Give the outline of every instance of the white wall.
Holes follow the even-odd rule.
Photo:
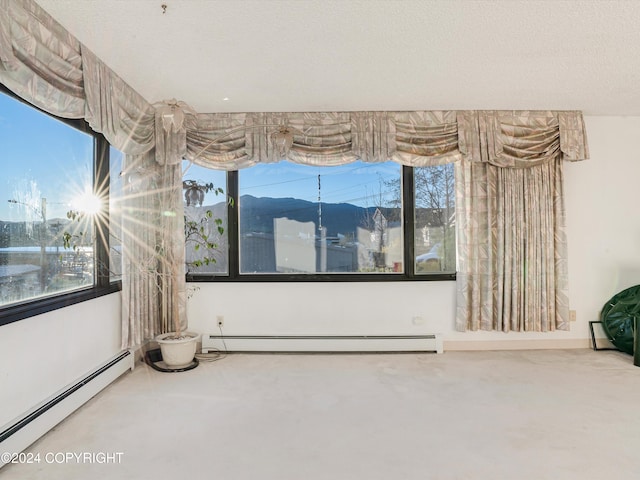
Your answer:
[[[577,312],[579,330],[585,330],[589,320],[597,320],[604,303],[621,290],[640,283],[640,214],[638,210],[640,190],[640,149],[636,146],[640,133],[640,117],[586,117],[587,132],[591,157],[589,161],[566,165],[565,176],[569,258],[570,304]]]
[[[190,329],[203,333],[218,333],[216,315],[224,315],[224,334],[266,334],[414,334],[439,332],[444,334],[445,349],[581,347],[589,347],[588,321],[597,319],[603,304],[614,294],[622,289],[640,282],[640,216],[637,211],[640,173],[640,150],[636,145],[640,130],[640,117],[586,117],[591,160],[565,165],[565,182],[569,255],[570,307],[577,311],[577,321],[571,325],[571,331],[543,333],[458,332],[454,331],[455,282],[321,283],[198,283],[199,289],[189,301],[188,309]],[[425,323],[416,325],[413,318],[420,315]]]
[[[120,312],[121,306],[120,293],[116,293],[2,326],[0,332],[0,427],[7,424],[113,357],[120,352]]]

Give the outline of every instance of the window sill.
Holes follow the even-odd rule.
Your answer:
[[[86,289],[64,293],[58,295],[36,299],[0,308],[0,326],[4,325],[69,306],[89,300],[101,297],[121,290],[121,282],[114,282],[107,286],[103,287],[91,287]]]
[[[400,273],[384,273],[382,274],[246,274],[234,277],[221,275],[188,274],[186,278],[186,282],[245,282],[249,283],[253,282],[257,283],[270,282],[298,282],[302,283],[309,282],[381,282],[426,281],[456,281],[456,273],[421,274],[412,276]]]

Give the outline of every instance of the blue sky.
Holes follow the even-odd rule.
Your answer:
[[[321,189],[321,201],[329,203],[349,203],[361,206],[377,206],[380,192],[390,190],[383,183],[400,177],[400,166],[392,163],[376,164],[357,162],[338,167],[319,167],[298,165],[285,161],[276,164],[258,165],[240,171],[240,195],[248,194],[258,197],[292,197],[314,202],[318,201],[318,175],[320,175]],[[212,182],[217,186],[225,187],[225,173],[206,169],[194,165],[188,169],[185,177],[206,182]],[[217,202],[210,194],[204,201],[208,204]],[[386,195],[388,202],[394,195]]]
[[[47,209],[47,218],[64,217],[72,201],[91,185],[92,171],[93,142],[91,137],[29,107],[3,94],[0,94],[0,162],[1,166],[0,185],[0,220],[22,221],[40,219],[39,212],[42,197],[46,197]],[[7,200],[17,200],[21,204],[12,204]]]
[[[65,216],[73,200],[82,194],[91,185],[93,138],[0,93],[0,160],[2,167],[0,186],[0,220],[17,221],[38,220],[42,196],[47,199],[47,219]],[[321,202],[334,203],[344,202],[366,207],[379,205],[380,191],[389,190],[383,182],[400,177],[400,166],[392,163],[372,164],[358,162],[338,167],[318,167],[298,165],[285,161],[274,164],[254,166],[240,171],[240,192],[258,197],[294,197],[314,202],[318,201],[318,174],[321,179]],[[207,169],[193,165],[189,168],[185,178],[211,182],[225,189],[225,172]],[[205,200],[206,205],[221,201],[210,193]],[[20,204],[12,204],[7,200],[17,200]],[[394,195],[388,195],[386,200],[391,200]]]

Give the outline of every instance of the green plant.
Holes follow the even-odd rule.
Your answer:
[[[189,247],[196,251],[203,251],[207,253],[202,257],[185,263],[187,268],[196,268],[217,262],[213,255],[219,246],[214,240],[215,231],[220,235],[224,234],[223,220],[219,218],[214,218],[214,214],[211,210],[207,210],[196,218],[192,218],[193,211],[189,212],[191,216],[184,215],[184,232],[185,248]],[[148,254],[143,258],[136,259],[135,267],[139,272],[148,274],[159,291],[162,299],[167,292],[166,287],[169,278],[179,275],[178,266],[173,263],[169,254],[166,250],[164,244],[149,245]],[[77,210],[69,210],[65,216],[75,225],[62,233],[63,245],[65,249],[71,249],[75,252],[80,252],[88,236],[85,230],[87,226],[85,213]],[[222,189],[214,187],[212,183],[203,183],[192,180],[187,180],[182,182],[185,192],[185,203],[194,205],[201,204],[205,193],[212,191],[217,195],[224,193]],[[176,337],[180,337],[180,326],[174,315],[174,322]],[[161,311],[167,312],[165,303],[163,299]],[[98,269],[98,271],[108,271],[108,269]],[[212,222],[214,229],[210,228]]]
[[[215,218],[211,210],[207,209],[200,217],[195,219],[185,213],[184,218],[184,227],[185,249],[191,249],[195,252],[199,252],[204,249],[207,253],[203,257],[186,262],[187,269],[196,268],[213,264],[217,260],[208,252],[213,252],[218,249],[218,245],[214,240],[213,233],[210,228],[210,223],[213,222],[213,226],[219,235],[224,235],[223,219]],[[206,183],[188,179],[183,181],[183,186],[185,202],[185,206],[202,206],[206,192],[213,192],[216,196],[224,193],[223,189],[219,187],[215,187],[212,183]]]
[[[215,251],[218,247],[218,243],[211,241],[208,227],[210,220],[214,222],[217,231],[220,235],[224,234],[223,220],[219,218],[213,218],[213,212],[210,210],[206,210],[201,218],[196,220],[190,219],[185,215],[184,220],[184,225],[185,247],[192,245],[195,252],[197,252],[204,248],[208,251]],[[193,267],[197,268],[205,265],[209,265],[217,261],[213,256],[206,255],[202,258],[187,262],[187,267]]]
[[[204,249],[208,252],[213,252],[218,248],[218,244],[213,241],[208,224],[212,221],[219,236],[224,234],[223,219],[215,218],[213,212],[208,209],[196,220],[184,214],[184,228],[185,248],[192,247],[195,252]],[[193,180],[183,180],[183,187],[185,194],[185,204],[190,205],[201,205],[204,198],[204,194],[211,191],[217,195],[224,194],[223,188],[216,187],[211,183],[204,183]],[[64,249],[71,249],[77,252],[84,246],[87,233],[81,229],[71,229],[76,231],[72,232],[65,230],[62,235]],[[212,256],[206,255],[202,258],[186,262],[187,267],[197,268],[206,265],[214,264],[217,260]],[[82,224],[87,214],[78,210],[70,210],[65,214],[70,221]],[[164,254],[162,246],[156,245],[154,249],[156,255],[161,258]],[[198,199],[195,203],[193,199]]]

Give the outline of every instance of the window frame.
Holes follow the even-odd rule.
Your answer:
[[[114,293],[121,290],[121,280],[110,281],[109,274],[109,244],[102,239],[109,237],[100,233],[108,232],[109,224],[109,185],[110,181],[109,168],[109,143],[103,135],[94,131],[84,119],[67,119],[53,115],[21,98],[0,83],[0,94],[4,94],[43,114],[53,118],[93,138],[93,191],[105,199],[104,215],[96,216],[95,223],[94,248],[95,268],[93,285],[70,291],[30,299],[4,306],[0,306],[0,326],[9,324],[18,321]]]
[[[385,282],[408,281],[456,281],[456,272],[428,273],[416,273],[415,268],[414,248],[415,222],[414,171],[413,167],[403,165],[401,170],[403,226],[403,252],[404,272],[398,273],[312,273],[294,274],[262,273],[258,274],[248,273],[240,273],[239,211],[235,201],[227,201],[227,223],[226,232],[228,236],[228,274],[197,273],[190,272],[186,274],[186,282],[221,282],[262,283],[295,282],[303,283],[308,282]],[[239,199],[239,174],[236,170],[227,172],[227,199]]]

